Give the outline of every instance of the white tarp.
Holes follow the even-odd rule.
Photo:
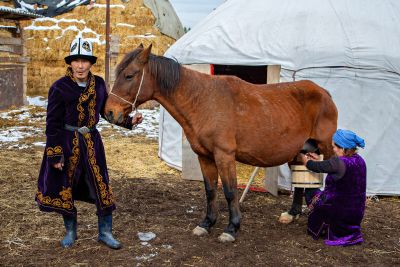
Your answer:
[[[331,1],[309,0],[302,1],[282,0],[229,0],[220,6],[200,23],[180,39],[166,52],[165,56],[175,58],[182,64],[269,65],[282,65],[281,80],[286,81],[310,79],[330,91],[339,111],[339,127],[353,130],[366,139],[366,148],[359,153],[366,159],[368,171],[367,194],[377,194],[400,195],[400,159],[397,155],[400,148],[400,142],[396,140],[400,134],[400,1],[394,0],[377,1],[373,0],[339,0]],[[167,147],[171,140],[165,140],[166,135],[181,138],[179,133],[166,133],[177,129],[160,124],[160,130],[164,135],[164,140],[159,149],[171,151],[182,148],[176,145]],[[173,164],[180,166],[181,158]]]

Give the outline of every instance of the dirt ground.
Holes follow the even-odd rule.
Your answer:
[[[243,218],[240,233],[236,242],[229,244],[218,243],[217,237],[222,232],[228,221],[228,210],[222,191],[219,191],[219,220],[209,235],[204,237],[194,237],[191,232],[200,221],[205,213],[205,194],[202,182],[182,180],[180,173],[169,168],[157,158],[157,141],[138,136],[130,137],[111,135],[112,129],[103,132],[110,176],[118,208],[114,214],[114,234],[123,244],[123,249],[116,251],[112,250],[97,242],[97,219],[95,215],[95,207],[89,204],[78,202],[78,240],[71,249],[60,248],[59,241],[63,237],[64,231],[61,215],[41,212],[37,209],[34,199],[38,174],[44,147],[10,148],[0,147],[0,235],[0,266],[183,266],[357,266],[400,266],[400,201],[398,197],[381,198],[368,201],[363,224],[364,244],[348,247],[326,247],[321,240],[314,240],[306,234],[306,216],[302,216],[299,220],[290,225],[282,225],[277,222],[279,214],[287,209],[291,201],[288,195],[273,196],[259,192],[249,192],[241,208]],[[157,237],[145,243],[138,238],[138,232],[153,232]],[[44,141],[44,135],[38,135],[34,137],[25,138],[21,143],[29,144],[33,142]],[[5,127],[4,121],[0,127]]]

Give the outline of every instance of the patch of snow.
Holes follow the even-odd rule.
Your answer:
[[[134,258],[138,261],[146,261],[150,260],[158,255],[158,253],[156,252],[154,253],[153,253],[147,255],[137,256]]]
[[[42,107],[46,107],[48,102],[46,98],[42,96],[38,96],[32,97],[28,96],[27,99],[29,105]]]
[[[4,130],[0,130],[0,142],[14,142],[18,141],[23,138],[27,137],[32,136],[41,132],[42,132],[42,129],[26,126],[19,126],[15,127],[11,127]]]
[[[114,4],[110,4],[110,8],[120,8],[125,9],[125,6],[123,5]],[[96,4],[98,3],[94,4],[94,7],[101,8],[106,8],[106,4]]]
[[[135,25],[124,23],[117,23],[117,25],[115,26],[128,27],[132,28],[137,27]]]
[[[31,144],[34,146],[38,146],[45,147],[46,145],[46,143],[44,142],[35,142]]]
[[[135,127],[134,129],[130,130],[110,124],[105,119],[100,118],[98,125],[97,123],[97,128],[100,132],[103,129],[107,129],[112,128],[120,134],[124,136],[144,135],[148,138],[153,139],[158,139],[159,125],[159,108],[156,108],[152,110],[146,109],[142,109],[138,111],[143,114],[143,122]]]
[[[59,25],[45,26],[37,26],[32,25],[25,27],[24,30],[35,30],[40,31],[57,30],[61,30],[61,27],[57,26]]]
[[[166,249],[172,249],[172,246],[167,244],[163,244],[162,247]]]
[[[152,247],[150,246],[152,245],[147,242],[141,242],[141,245],[149,247]]]
[[[129,38],[155,38],[156,36],[152,34],[150,35],[132,35],[126,36]]]

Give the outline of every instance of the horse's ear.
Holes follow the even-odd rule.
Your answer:
[[[139,53],[138,58],[139,62],[143,63],[141,64],[146,64],[148,62],[149,56],[151,52],[152,44],[150,44],[148,48],[146,48],[142,51]]]
[[[140,48],[143,49],[144,47],[142,43],[140,43],[140,45],[136,48]]]

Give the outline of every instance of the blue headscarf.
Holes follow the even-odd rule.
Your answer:
[[[333,141],[339,146],[345,149],[349,149],[359,147],[364,148],[365,144],[364,139],[363,139],[358,136],[353,132],[349,130],[345,130],[339,129],[334,133],[333,137]]]

